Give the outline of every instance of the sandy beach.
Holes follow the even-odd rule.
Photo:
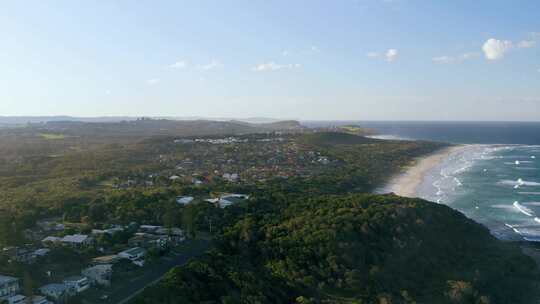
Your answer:
[[[451,154],[465,148],[467,146],[461,145],[446,148],[428,156],[418,159],[412,166],[407,169],[405,173],[399,175],[393,178],[385,188],[385,192],[392,192],[398,195],[406,197],[416,197],[417,190],[424,180],[424,176]]]

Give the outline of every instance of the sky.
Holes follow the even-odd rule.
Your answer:
[[[79,116],[133,116],[226,117],[236,118],[261,117],[312,120],[473,120],[540,121],[540,1],[476,0],[348,0],[142,1],[3,1],[0,5],[0,116],[66,115]]]

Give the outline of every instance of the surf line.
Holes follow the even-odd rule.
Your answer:
[[[514,207],[522,213],[528,216],[533,216],[533,215],[529,209],[520,205],[518,201],[515,201],[513,204]]]

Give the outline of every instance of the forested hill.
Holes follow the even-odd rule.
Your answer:
[[[237,121],[186,120],[146,119],[116,122],[107,122],[103,123],[97,122],[63,121],[54,121],[43,124],[35,124],[30,126],[41,129],[45,132],[55,132],[73,136],[92,136],[109,137],[130,136],[140,138],[140,137],[161,136],[197,136],[220,135],[232,135],[280,131],[300,131],[305,128],[295,121],[289,121],[259,124],[255,124]]]
[[[244,208],[245,216],[224,230],[217,249],[183,267],[173,268],[162,283],[147,290],[137,299],[137,303],[476,303],[536,303],[539,274],[534,262],[513,245],[499,241],[490,235],[487,229],[448,207],[416,199],[410,199],[389,195],[358,195],[328,196],[290,201],[273,197],[252,202]]]

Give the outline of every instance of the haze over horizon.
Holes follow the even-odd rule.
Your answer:
[[[60,1],[54,5],[38,1],[5,3],[0,14],[1,41],[0,62],[4,76],[0,82],[0,116],[42,116],[65,115],[81,117],[125,116],[180,117],[270,117],[309,120],[435,120],[540,121],[540,21],[538,14],[540,3],[536,1],[520,1],[519,5],[506,1],[472,1],[433,2],[406,0],[378,0],[306,1],[233,1],[229,2],[207,1],[163,1],[158,4],[121,1],[79,3]]]

